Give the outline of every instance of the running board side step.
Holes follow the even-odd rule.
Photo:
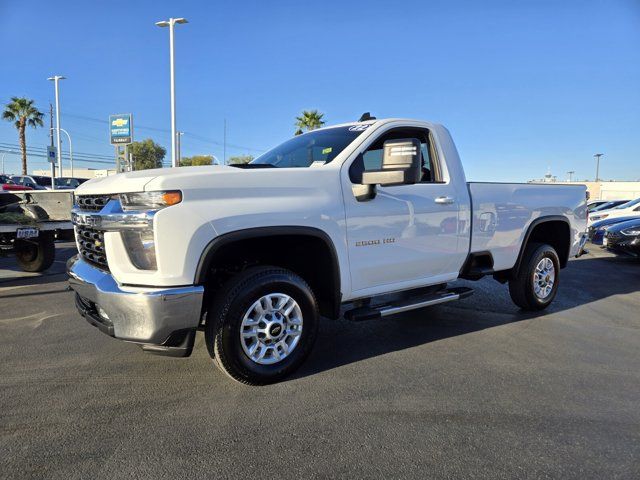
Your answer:
[[[399,301],[376,306],[359,307],[345,312],[344,316],[347,320],[354,321],[361,321],[377,319],[387,316],[426,307],[444,303],[465,298],[473,294],[473,289],[466,287],[457,287],[446,289],[433,294],[413,297]]]

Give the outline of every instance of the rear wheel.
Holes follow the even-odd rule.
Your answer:
[[[524,310],[533,311],[542,310],[552,303],[557,293],[559,283],[560,261],[554,248],[546,244],[532,243],[527,246],[517,276],[509,281],[509,292],[514,303]]]
[[[47,269],[53,264],[55,257],[55,248],[54,237],[52,232],[40,232],[40,236],[34,241],[26,240],[16,240],[14,246],[15,254],[18,264],[23,271],[30,272],[41,272]]]
[[[229,281],[214,298],[207,319],[205,333],[207,347],[219,368],[232,378],[244,384],[259,385],[276,382],[294,372],[301,364],[310,352],[316,337],[319,319],[317,303],[312,291],[303,279],[291,271],[277,267],[262,266],[250,268],[238,274]]]

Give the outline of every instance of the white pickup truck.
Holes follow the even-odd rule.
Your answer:
[[[248,385],[276,382],[297,369],[314,345],[320,316],[356,320],[371,319],[459,299],[471,293],[471,288],[447,288],[447,283],[459,278],[476,279],[489,275],[508,286],[514,304],[527,311],[547,308],[557,293],[561,268],[581,251],[587,219],[585,186],[481,183],[468,183],[448,129],[433,123],[402,119],[370,120],[318,129],[290,139],[240,169],[229,165],[138,171],[87,181],[76,190],[73,218],[79,255],[68,261],[67,268],[79,311],[89,322],[111,336],[141,345],[144,351],[173,356],[190,356],[197,330],[204,330],[207,349],[219,367],[231,377]]]

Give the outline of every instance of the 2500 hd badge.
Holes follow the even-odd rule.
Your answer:
[[[396,239],[394,238],[385,238],[381,239],[369,240],[357,241],[355,244],[356,247],[369,246],[384,244],[394,243]]]

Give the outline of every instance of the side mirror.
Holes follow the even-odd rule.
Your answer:
[[[383,155],[381,169],[375,170],[364,171],[362,177],[362,185],[374,185],[389,186],[407,184],[414,184],[419,182],[421,177],[421,144],[419,140],[414,138],[409,139],[389,140],[384,143],[383,148]]]

